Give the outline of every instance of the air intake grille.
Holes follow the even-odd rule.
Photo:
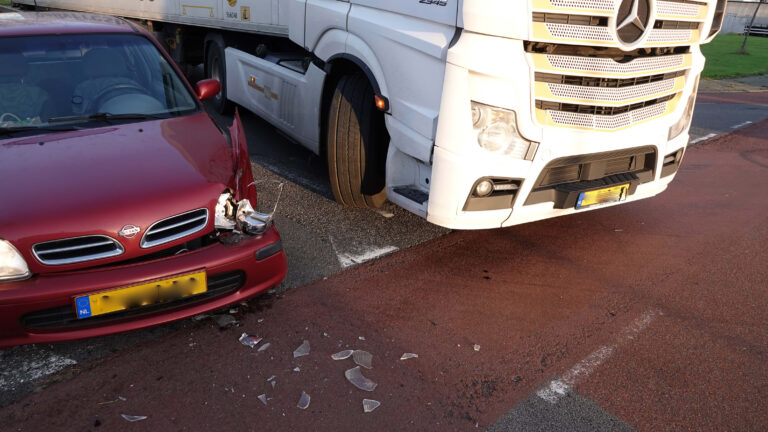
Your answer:
[[[208,209],[198,209],[159,221],[152,225],[145,233],[142,238],[141,243],[141,248],[148,248],[171,242],[185,237],[200,231],[207,225],[208,219]]]
[[[64,265],[107,258],[117,256],[124,253],[124,249],[120,243],[110,237],[99,235],[93,235],[52,241],[35,244],[32,248],[32,252],[38,261],[45,265]]]

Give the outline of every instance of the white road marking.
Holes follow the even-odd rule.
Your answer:
[[[754,123],[751,121],[746,121],[744,122],[731,127],[731,129],[738,129],[738,128]]]
[[[621,334],[613,344],[600,347],[584,359],[577,363],[558,379],[552,381],[543,388],[537,391],[537,395],[546,401],[554,404],[569,393],[576,384],[584,379],[594,372],[599,366],[612,356],[619,347],[634,339],[639,333],[649,326],[658,315],[663,315],[660,310],[652,309],[644,313],[623,330]]]
[[[709,134],[695,139],[690,141],[689,145],[693,145],[698,143],[715,137],[719,135],[718,134],[712,133]]]
[[[25,355],[23,360],[19,358],[2,358],[6,356],[0,355],[0,365],[2,365],[2,369],[0,369],[0,391],[11,390],[16,388],[21,384],[39,379],[53,374],[78,363],[74,360],[51,353],[41,352],[36,355],[28,356]]]
[[[337,247],[332,237],[329,237],[334,251],[341,266],[344,269],[369,261],[398,250],[398,248],[394,246],[377,247],[373,246],[355,246],[353,251],[345,252],[340,252]]]

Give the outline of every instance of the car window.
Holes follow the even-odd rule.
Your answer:
[[[143,116],[168,117],[199,109],[196,99],[171,66],[152,43],[141,35],[127,34],[84,34],[78,35],[35,36],[0,38],[0,129],[26,128],[73,123],[102,123],[108,118],[126,121]]]

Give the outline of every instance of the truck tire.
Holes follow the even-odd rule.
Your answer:
[[[222,114],[231,114],[234,110],[234,104],[227,99],[226,68],[226,64],[224,54],[224,47],[216,40],[209,42],[206,52],[205,65],[206,77],[217,79],[220,83],[222,91],[209,101],[217,111]]]
[[[385,172],[387,135],[382,113],[376,111],[373,88],[365,76],[361,74],[344,75],[338,82],[332,98],[328,117],[327,146],[327,158],[331,188],[337,202],[347,207],[378,208],[386,201],[386,195],[384,177]]]

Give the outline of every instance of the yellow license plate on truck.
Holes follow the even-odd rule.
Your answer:
[[[75,298],[75,304],[76,314],[79,319],[102,315],[138,307],[147,306],[183,298],[207,292],[206,272],[203,270],[172,277],[87,295]]]
[[[630,184],[623,184],[621,185],[613,186],[596,190],[584,192],[580,193],[576,204],[576,208],[581,208],[597,204],[625,201],[629,190]]]

